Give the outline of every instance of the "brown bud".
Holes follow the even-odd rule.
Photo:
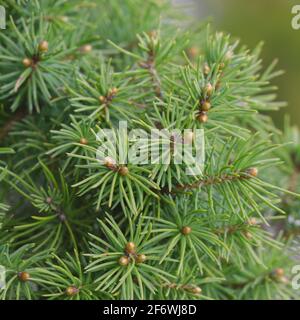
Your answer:
[[[258,169],[254,167],[252,168],[247,169],[246,173],[253,177],[257,177],[258,173]]]
[[[27,272],[19,272],[18,275],[19,280],[22,280],[20,281],[25,282],[29,280],[30,278],[30,274]]]
[[[89,53],[91,52],[93,48],[92,45],[88,44],[87,44],[83,46],[79,49],[81,51],[79,52],[86,54],[84,53]]]
[[[256,218],[253,217],[248,220],[248,225],[253,226],[257,225],[257,221]]]
[[[88,143],[88,140],[84,138],[81,138],[80,140],[80,144],[85,145],[89,144]]]
[[[106,97],[101,95],[102,96],[98,96],[100,97],[98,98],[100,102],[100,103],[104,103],[106,101]]]
[[[52,202],[52,198],[51,197],[47,197],[46,199],[46,203],[49,204],[53,203]]]
[[[152,39],[157,37],[157,31],[155,30],[151,30],[153,31],[149,31],[148,34],[151,39],[152,37]]]
[[[122,176],[126,176],[129,172],[129,171],[128,167],[124,166],[121,166],[118,171],[118,173]]]
[[[59,20],[66,23],[70,20],[69,19],[67,16],[62,16],[58,18],[60,19]]]
[[[47,41],[43,40],[44,41],[41,41],[39,45],[38,50],[43,53],[47,52],[49,48],[49,45]]]
[[[32,60],[28,58],[24,58],[22,62],[25,67],[30,67],[32,64]]]
[[[211,106],[211,103],[208,101],[202,101],[201,104],[201,110],[206,112],[210,110]]]
[[[284,272],[285,273],[283,268],[278,268],[274,270],[274,274],[276,277],[280,277],[284,276]]]
[[[197,47],[194,46],[188,49],[188,54],[190,58],[195,58],[199,53],[199,51]]]
[[[111,94],[109,95],[116,95],[118,91],[119,90],[115,87],[111,89],[110,89],[109,93]]]
[[[121,266],[127,266],[129,263],[129,258],[127,256],[123,256],[121,257],[120,257],[119,261],[118,261]]]
[[[206,76],[207,75],[209,74],[211,70],[207,63],[205,63],[203,67],[203,72]]]
[[[125,247],[125,252],[128,254],[134,254],[136,250],[136,247],[134,243],[132,242],[128,242]]]
[[[142,254],[138,254],[136,258],[136,263],[144,263],[145,262],[147,258],[146,255]]]
[[[208,116],[206,112],[202,111],[201,111],[198,116],[198,121],[202,123],[206,123],[208,120]]]
[[[195,287],[190,291],[194,294],[200,294],[202,291],[203,290],[199,287]]]
[[[205,88],[205,92],[208,96],[212,96],[211,95],[213,91],[213,85],[212,87],[211,83],[208,83]]]
[[[251,240],[253,238],[252,234],[248,231],[247,230],[244,234],[247,239]]]
[[[104,164],[107,168],[112,169],[114,169],[116,167],[116,163],[115,162],[112,158],[108,157],[107,156],[104,160]]]
[[[58,218],[61,222],[65,222],[67,220],[67,216],[66,215],[62,213],[63,214],[59,214],[58,217]]]
[[[74,286],[71,286],[67,287],[65,292],[68,296],[72,296],[76,295],[79,291],[80,290],[76,287]]]
[[[184,226],[183,228],[182,226],[181,232],[183,235],[187,235],[191,233],[192,232],[192,228],[188,226]]]

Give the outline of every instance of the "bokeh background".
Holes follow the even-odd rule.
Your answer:
[[[278,100],[287,102],[288,106],[272,114],[274,120],[278,126],[282,127],[284,115],[289,113],[292,124],[296,124],[300,126],[300,115],[299,111],[300,105],[300,30],[293,30],[291,23],[293,17],[292,8],[295,4],[300,4],[300,0],[173,0],[177,4],[184,5],[186,10],[197,19],[208,19],[212,21],[215,28],[221,30],[231,33],[233,37],[241,39],[242,43],[247,45],[252,48],[261,41],[265,42],[263,53],[264,65],[266,66],[276,58],[279,58],[278,68],[284,70],[285,74],[273,80],[273,84],[278,85]]]

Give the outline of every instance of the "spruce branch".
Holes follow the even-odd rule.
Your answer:
[[[39,282],[39,273],[36,269],[39,264],[44,260],[47,259],[48,253],[44,251],[40,251],[40,252],[30,256],[29,259],[28,252],[35,246],[33,245],[27,244],[12,252],[8,245],[1,245],[0,250],[0,265],[6,268],[6,274],[7,280],[6,287],[0,293],[0,299],[3,300],[10,299],[17,300],[28,299],[28,300],[36,298],[36,291],[33,284]]]
[[[299,131],[288,123],[283,135],[274,125],[267,112],[282,108],[284,103],[277,101],[272,79],[283,72],[276,70],[276,61],[264,69],[261,58],[262,44],[250,50],[224,33],[214,32],[204,23],[183,24],[184,14],[175,12],[168,1],[116,0],[33,1],[9,0],[3,5],[12,16],[5,31],[0,33],[0,86],[1,122],[0,141],[0,262],[8,271],[6,289],[0,291],[0,299],[54,299],[58,300],[101,299],[299,299],[299,295],[290,286],[292,279],[288,269],[296,263],[289,249],[296,244],[291,235],[298,233],[299,207],[298,183],[299,155]],[[190,167],[189,162],[177,162],[181,145],[189,148],[185,155],[192,160],[201,139],[203,144],[203,162]],[[127,121],[129,132],[122,131],[121,121]],[[147,139],[154,129],[160,132],[157,136]],[[276,237],[277,229],[282,229],[283,237]],[[199,129],[204,135],[198,136]]]
[[[19,108],[21,104],[25,105],[29,112],[31,113],[35,110],[39,112],[41,103],[45,103],[50,104],[50,100],[54,97],[54,94],[62,84],[59,77],[66,75],[71,68],[69,65],[61,61],[62,57],[73,51],[73,48],[62,48],[62,46],[50,31],[49,27],[43,23],[42,18],[39,19],[38,27],[34,26],[34,20],[28,27],[25,20],[21,20],[21,24],[17,27],[11,19],[12,27],[14,31],[14,37],[12,40],[2,33],[0,34],[4,44],[0,47],[0,55],[3,61],[1,65],[3,73],[0,78],[2,85],[0,93],[0,98],[2,102],[8,99],[11,103],[10,109],[14,111]]]
[[[127,236],[123,234],[120,228],[113,218],[108,216],[104,222],[100,221],[101,229],[105,235],[106,240],[93,235],[91,235],[91,253],[86,255],[93,259],[86,269],[87,272],[96,272],[103,271],[101,275],[96,278],[95,282],[97,286],[96,290],[107,290],[112,294],[116,294],[124,299],[132,299],[136,295],[139,299],[144,299],[146,289],[153,293],[157,290],[158,284],[161,281],[169,283],[169,279],[175,278],[170,273],[157,266],[158,257],[157,256],[161,250],[161,246],[154,247],[149,245],[147,237],[142,232],[142,218],[135,224],[130,226],[130,234]],[[149,234],[149,225],[143,227],[144,231]]]
[[[53,254],[52,260],[47,262],[47,268],[36,268],[40,276],[39,283],[43,284],[46,292],[43,296],[50,300],[92,300],[104,298],[113,298],[105,293],[97,292],[95,290],[95,285],[91,276],[91,273],[84,273],[84,267],[86,264],[84,257],[80,256],[76,250],[75,250],[72,256],[67,252],[65,257],[61,258]]]

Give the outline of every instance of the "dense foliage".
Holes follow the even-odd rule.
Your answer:
[[[166,1],[120,0],[59,0],[27,1],[7,0],[3,3],[10,18],[6,30],[0,30],[0,265],[6,267],[6,287],[0,291],[1,299],[298,299],[299,293],[291,287],[291,267],[295,264],[293,248],[297,244],[294,237],[299,233],[299,187],[300,155],[298,130],[287,123],[283,134],[275,128],[268,113],[285,105],[276,101],[275,88],[269,82],[282,72],[274,71],[276,63],[264,69],[260,58],[261,44],[251,51],[224,33],[216,33],[204,23],[191,21]],[[153,129],[203,129],[205,136],[205,167],[194,175],[186,175],[186,167],[171,160],[169,164],[154,163],[128,164],[118,163],[119,154],[101,164],[96,156],[105,136],[104,129],[111,128],[119,146],[128,148],[137,142],[137,136],[118,135],[119,121],[127,121],[128,129],[142,129],[149,133]],[[162,140],[172,146],[175,138],[164,136]],[[144,154],[146,142],[140,138],[140,153]],[[187,139],[194,149],[195,137],[192,133]],[[150,140],[154,147],[158,140]]]

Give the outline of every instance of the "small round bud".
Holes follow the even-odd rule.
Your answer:
[[[190,131],[188,133],[187,131],[184,135],[184,143],[188,144],[192,144],[192,143],[194,139],[194,133]]]
[[[29,280],[30,278],[30,274],[27,272],[19,272],[18,275],[19,280],[23,282],[25,282]]]
[[[257,225],[257,221],[256,218],[253,217],[248,220],[248,225],[253,226]]]
[[[210,110],[211,106],[211,103],[208,101],[202,101],[201,104],[201,110],[206,112]]]
[[[132,242],[128,242],[125,247],[125,252],[128,254],[134,254],[136,250],[136,247],[134,243]]]
[[[184,226],[183,228],[182,226],[181,232],[183,235],[187,235],[191,233],[192,232],[192,228],[188,226]]]
[[[67,220],[67,216],[64,214],[62,213],[58,215],[58,219],[62,222],[65,222]]]
[[[197,47],[193,46],[194,47],[189,48],[187,52],[190,58],[195,58],[199,53],[199,51]]]
[[[198,116],[198,121],[202,123],[206,123],[208,120],[208,116],[206,112],[202,111],[201,111]]]
[[[129,263],[129,258],[126,256],[122,256],[118,261],[118,263],[122,266],[127,266]]]
[[[213,85],[212,87],[211,83],[208,83],[205,88],[205,92],[208,96],[212,96],[211,95],[213,91]]]
[[[211,70],[207,63],[205,63],[203,67],[203,72],[206,76],[207,75],[209,74]]]
[[[81,53],[85,53],[83,54],[89,53],[91,52],[93,48],[92,45],[88,44],[87,44],[83,46],[79,49]]]
[[[136,263],[144,263],[145,262],[147,258],[146,255],[142,254],[138,254],[136,258]]]
[[[284,273],[284,269],[282,268],[278,268],[274,270],[274,275],[277,277],[283,277],[285,272]]]
[[[258,173],[258,169],[254,167],[253,168],[249,168],[246,172],[248,172],[246,173],[253,177],[257,177]]]
[[[59,17],[59,20],[65,23],[67,23],[69,20],[70,19],[66,16],[63,16]]]
[[[53,201],[51,197],[47,197],[46,199],[46,203],[49,204],[53,203],[51,202]]]
[[[67,286],[65,293],[67,294],[65,295],[72,296],[76,295],[79,291],[79,289],[77,287],[73,286],[69,286],[68,288]]]
[[[118,173],[122,176],[126,176],[129,172],[129,171],[128,167],[124,166],[121,166],[118,171]]]
[[[250,240],[253,238],[252,234],[248,231],[247,230],[244,234],[247,239]]]
[[[44,40],[45,41],[41,41],[39,45],[38,50],[43,53],[47,52],[49,48],[49,46],[48,42]]]
[[[148,32],[149,37],[153,39],[157,37],[158,34],[156,30],[153,30]]]
[[[190,291],[194,294],[200,294],[202,291],[203,290],[199,287],[195,287]]]
[[[85,138],[81,138],[80,140],[80,144],[85,145],[89,144],[88,143],[88,140]]]
[[[22,62],[25,67],[30,67],[32,64],[32,60],[28,58],[24,58]]]
[[[100,103],[104,103],[106,100],[106,98],[105,97],[101,95],[102,96],[99,96],[98,100],[99,98]]]
[[[115,168],[116,164],[116,163],[112,158],[108,157],[107,156],[104,160],[104,165],[108,168],[112,169]]]
[[[114,88],[110,89],[110,92],[108,92],[112,95],[113,95],[117,94],[118,90],[115,86]]]

